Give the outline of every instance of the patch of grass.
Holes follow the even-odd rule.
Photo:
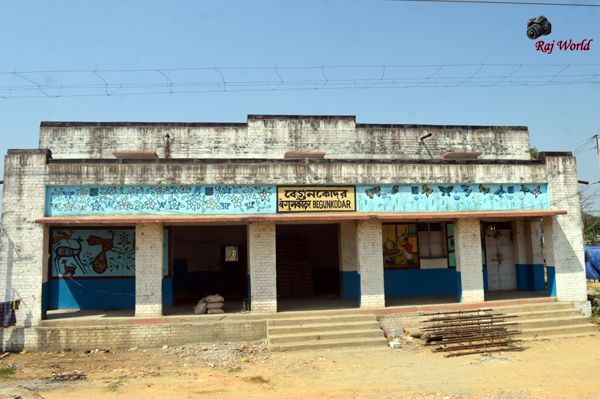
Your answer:
[[[8,378],[14,375],[16,371],[16,369],[11,367],[7,368],[0,368],[0,378]]]
[[[243,381],[251,383],[259,383],[264,384],[269,382],[269,380],[261,376],[252,376],[248,377],[245,377],[241,378]]]
[[[107,390],[111,392],[115,392],[119,390],[123,384],[123,381],[121,380],[117,380],[119,381],[114,381],[108,384],[106,388]]]

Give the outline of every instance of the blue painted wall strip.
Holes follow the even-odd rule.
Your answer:
[[[548,295],[552,297],[556,297],[556,285],[555,276],[556,270],[555,272],[555,267],[551,266],[547,266],[547,271],[548,285],[547,290],[548,288]]]
[[[462,272],[458,271],[456,273],[456,280],[457,294],[459,302],[462,302],[462,286],[461,273]]]
[[[482,271],[483,277],[482,275],[483,280],[484,292],[488,292],[489,290],[488,275],[488,271],[486,266],[483,266]]]
[[[47,309],[126,309],[135,307],[135,279],[88,279],[84,280],[52,279],[48,283]],[[168,307],[173,306],[173,299],[172,280],[168,278],[164,278],[162,284],[163,306]]]
[[[340,271],[340,295],[341,299],[360,299],[360,276],[357,271]]]
[[[423,269],[391,270],[384,270],[384,284],[386,297],[405,297],[428,296],[455,296],[458,294],[457,289],[457,272],[453,269]]]
[[[516,264],[517,290],[536,291],[541,291],[546,290],[544,278],[544,264]]]

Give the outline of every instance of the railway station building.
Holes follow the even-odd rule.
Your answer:
[[[218,293],[225,298],[225,312],[282,312],[293,310],[382,307],[438,300],[463,303],[522,296],[554,296],[559,301],[569,301],[588,313],[583,255],[582,226],[575,158],[569,153],[543,152],[533,160],[526,126],[448,126],[357,123],[355,116],[297,116],[249,115],[245,123],[42,122],[38,149],[9,150],[5,158],[0,261],[0,285],[5,301],[22,301],[16,313],[17,326],[37,326],[50,313],[71,310],[117,309],[138,317],[155,317],[180,312],[192,313],[193,304],[206,295]]]

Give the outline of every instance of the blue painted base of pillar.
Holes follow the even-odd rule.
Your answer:
[[[488,274],[487,267],[485,266],[483,266],[483,282],[484,292],[488,292],[489,291],[488,278]]]
[[[548,290],[548,295],[552,297],[556,297],[556,284],[555,267],[551,266],[547,266]]]
[[[48,283],[47,281],[42,283],[42,312],[41,316],[42,320],[46,319],[47,317],[48,303]]]
[[[457,293],[458,301],[461,302],[462,302],[462,289],[461,272],[459,271],[456,272],[457,277],[456,279]]]

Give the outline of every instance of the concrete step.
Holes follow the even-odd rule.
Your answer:
[[[376,320],[374,315],[342,315],[338,316],[327,316],[311,317],[289,318],[275,318],[268,321],[268,327],[283,326],[300,326],[304,325],[327,324],[335,323],[358,322],[372,321]]]
[[[336,348],[362,349],[375,348],[383,348],[387,346],[387,340],[382,336],[378,338],[363,338],[357,339],[353,338],[333,339],[314,341],[307,341],[299,343],[284,343],[271,345],[270,349],[276,352],[306,350],[320,350]]]
[[[539,319],[545,319],[559,317],[582,317],[581,312],[573,308],[571,309],[545,310],[541,311],[516,313],[510,315],[519,316],[516,318],[511,318],[507,319],[507,322]]]
[[[374,320],[366,321],[339,323],[340,322],[330,323],[304,324],[297,326],[293,325],[281,326],[268,326],[268,335],[284,334],[305,333],[332,331],[340,331],[374,329],[379,330],[380,326],[378,322]]]
[[[561,310],[574,309],[573,305],[568,302],[546,302],[542,303],[537,303],[516,305],[500,306],[492,306],[495,311],[507,314],[515,314],[528,312],[532,312],[552,310]]]
[[[511,322],[515,321],[517,324],[515,325],[507,326],[508,329],[515,330],[523,330],[539,328],[558,328],[566,326],[589,324],[589,321],[585,317],[581,316],[577,316],[573,317],[562,317],[543,319],[536,319],[520,321],[518,318],[511,320]]]
[[[516,339],[520,339],[523,341],[534,341],[543,339],[547,340],[554,339],[565,339],[574,338],[589,337],[593,337],[600,336],[600,332],[596,330],[592,332],[592,331],[576,333],[570,333],[555,335],[546,336],[542,335],[536,336],[528,336],[522,337],[520,336]]]
[[[577,334],[581,335],[598,334],[598,326],[590,323],[581,324],[559,327],[550,327],[532,328],[525,330],[520,334],[514,337],[517,339],[524,339],[542,337],[565,336]]]
[[[269,335],[269,341],[271,345],[287,343],[299,343],[309,341],[323,341],[341,339],[353,339],[362,340],[370,338],[384,338],[383,331],[376,329],[367,329],[365,330],[334,331],[307,333]]]

